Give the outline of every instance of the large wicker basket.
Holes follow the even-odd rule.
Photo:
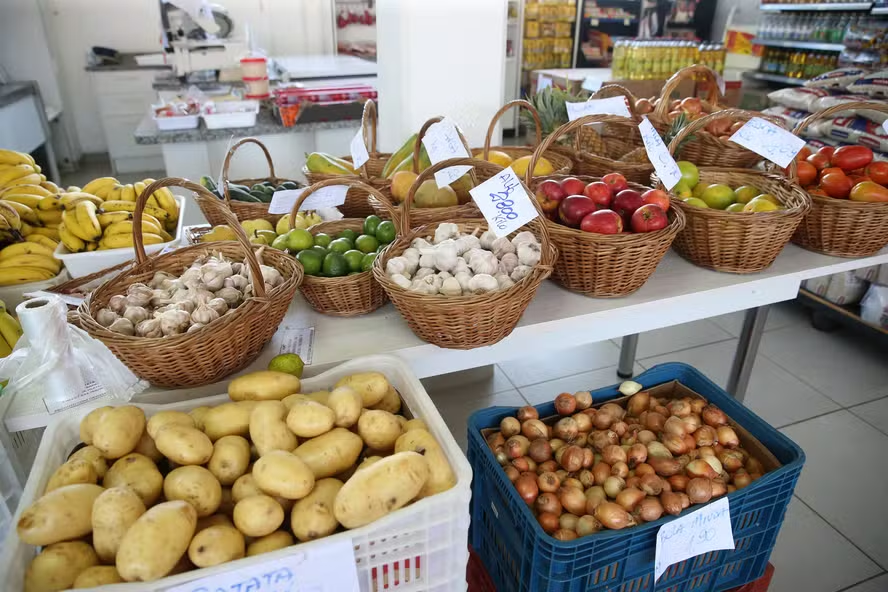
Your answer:
[[[583,126],[577,132],[579,146],[594,145],[597,149],[596,155],[615,160],[622,160],[626,155],[639,148],[643,148],[643,142],[637,126],[629,126],[621,122],[617,123],[604,122],[598,125],[600,129],[596,132],[593,126]],[[637,99],[633,93],[623,86],[615,83],[604,84],[597,92],[590,96],[589,100],[598,100],[622,95],[628,102],[628,107],[633,120],[637,122],[639,117],[635,107]],[[647,179],[642,183],[648,183]]]
[[[529,275],[505,290],[478,295],[452,297],[426,295],[404,289],[393,282],[384,271],[388,260],[403,253],[415,238],[432,234],[443,220],[415,228],[410,221],[415,184],[404,204],[403,216],[400,220],[400,237],[376,259],[373,269],[374,275],[416,335],[425,341],[443,348],[454,349],[470,349],[494,344],[510,334],[533,297],[540,283],[549,276],[558,253],[551,242],[549,233],[540,216],[527,226],[540,240],[542,249],[540,262]],[[454,165],[471,165],[482,171],[502,171],[502,167],[477,159],[455,158],[439,162],[420,174],[418,182],[431,177],[437,171]],[[461,232],[483,231],[488,228],[484,219],[454,219]],[[539,211],[538,204],[532,200]]]
[[[799,186],[780,175],[739,168],[699,168],[700,183],[726,184],[734,188],[745,185],[754,187],[777,198],[786,209],[777,211],[752,213],[736,213],[692,206],[672,197],[673,207],[683,210],[687,218],[686,226],[675,241],[674,248],[681,256],[702,267],[728,273],[754,273],[769,267],[787,243],[811,205],[810,199]],[[672,154],[685,136],[719,118],[751,119],[755,114],[740,110],[726,110],[703,117],[693,122],[676,135],[669,147]]]
[[[605,155],[614,153],[608,146],[611,141],[601,136],[593,129],[591,124],[605,124],[612,134],[616,128],[623,128],[625,138],[631,138],[638,134],[638,120],[614,115],[591,115],[579,119],[564,125],[569,126],[578,122],[583,122],[580,126],[570,127],[564,133],[576,130],[575,139],[575,164],[574,171],[578,174],[598,177],[614,172],[622,173],[627,180],[643,185],[648,184],[655,167],[650,163],[644,146],[633,148],[627,153],[614,157]]]
[[[228,176],[231,159],[238,148],[249,143],[256,144],[262,151],[268,164],[269,172],[268,177],[235,180],[234,183],[248,186],[265,181],[269,181],[275,185],[288,181],[299,182],[294,180],[276,176],[272,158],[266,146],[259,140],[255,138],[245,138],[240,140],[231,147],[225,157],[222,172],[222,183],[219,189],[223,191],[223,197],[225,204],[238,221],[257,219],[265,219],[275,225],[282,215],[268,214],[269,204],[231,200],[228,188],[229,180]],[[207,191],[194,196],[202,212],[212,227],[228,223],[215,202],[221,201],[218,197]]]
[[[366,314],[382,306],[387,300],[386,294],[374,277],[370,270],[356,274],[339,277],[325,277],[305,275],[299,289],[304,297],[315,310],[327,315],[346,317]],[[290,225],[294,223],[296,214],[303,201],[310,195],[321,188],[334,185],[346,185],[351,188],[357,188],[375,197],[384,204],[388,204],[387,198],[377,190],[359,181],[354,180],[330,179],[313,184],[303,193],[295,204],[291,213]],[[324,222],[313,226],[308,230],[314,235],[321,233],[335,235],[347,229],[362,233],[364,220],[356,218],[345,218],[340,220]],[[396,218],[393,208],[389,203],[389,218]]]
[[[888,245],[888,202],[861,202],[810,194],[812,207],[792,237],[793,242],[809,250],[840,257],[863,257],[872,255]],[[800,122],[793,131],[798,136],[810,125],[818,120],[832,117],[841,112],[849,109],[888,112],[888,107],[884,103],[870,102],[853,102],[828,108],[811,115]]]
[[[101,341],[138,376],[157,386],[168,388],[194,387],[213,383],[243,368],[255,359],[277,329],[302,279],[302,268],[295,259],[279,251],[251,244],[232,213],[225,208],[224,204],[199,185],[179,178],[167,178],[152,182],[137,200],[133,223],[136,264],[98,287],[78,309],[79,325],[92,336]],[[149,282],[157,270],[179,275],[195,260],[212,253],[218,253],[245,263],[251,271],[254,295],[228,314],[195,332],[160,338],[125,336],[108,330],[95,320],[98,311],[107,306],[112,296],[125,293],[130,284]],[[148,258],[144,251],[141,228],[141,216],[147,197],[160,188],[172,186],[182,187],[206,197],[208,202],[219,208],[219,217],[233,228],[238,237],[237,241],[216,242],[182,248],[154,258]],[[276,269],[282,274],[284,282],[267,291],[256,252],[261,249],[264,263]]]

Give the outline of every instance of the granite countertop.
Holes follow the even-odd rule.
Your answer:
[[[138,53],[120,53],[121,61],[119,64],[102,65],[87,65],[85,68],[86,71],[95,72],[120,71],[133,70],[171,70],[171,66],[167,65],[160,65],[142,66],[136,63],[135,56],[144,54],[148,52],[142,52]]]
[[[36,94],[35,82],[9,82],[11,83],[0,84],[0,107],[11,104],[19,100],[23,97],[28,96],[32,94]]]

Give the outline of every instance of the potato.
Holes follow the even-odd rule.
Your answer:
[[[146,507],[150,507],[159,497],[162,490],[163,477],[154,462],[139,453],[131,453],[119,459],[110,467],[103,480],[103,487],[108,488],[123,486],[131,488],[139,495]]]
[[[90,446],[92,442],[93,433],[97,420],[107,412],[114,409],[112,406],[104,406],[93,410],[82,419],[79,426],[79,432],[80,440]]]
[[[131,405],[114,408],[100,415],[93,425],[92,436],[92,445],[99,449],[106,458],[117,459],[133,451],[140,439],[145,428],[146,420],[144,413],[141,408]]]
[[[335,428],[329,432],[305,442],[298,447],[293,453],[304,461],[316,478],[331,477],[347,469],[357,461],[365,444],[359,436],[344,428]]]
[[[357,466],[356,470],[360,470],[366,468],[379,461],[385,457],[379,456],[371,456],[364,458],[362,462]]]
[[[387,394],[390,386],[385,376],[378,372],[365,372],[344,377],[335,383],[335,387],[348,386],[352,388],[362,396],[364,407],[371,407],[379,403]]]
[[[143,455],[156,463],[161,462],[165,456],[157,449],[154,439],[145,431],[142,435],[133,452]]]
[[[18,536],[24,543],[39,546],[43,546],[74,539],[87,535],[92,531],[91,514],[94,500],[103,492],[103,487],[93,484],[72,484],[60,488],[46,494],[38,499],[22,512],[16,526]]]
[[[316,402],[326,405],[330,392],[326,390],[322,390],[318,391],[314,391],[305,395],[305,397]]]
[[[403,416],[401,415],[395,415],[395,416],[398,421],[401,428],[402,434],[403,432],[408,420]]]
[[[400,436],[395,445],[395,452],[413,451],[423,455],[428,462],[430,475],[428,480],[419,494],[419,499],[445,491],[456,485],[457,479],[442,448],[431,433],[423,429],[413,429]]]
[[[233,520],[237,529],[247,536],[258,537],[266,536],[279,528],[283,522],[285,515],[284,510],[275,499],[267,495],[249,496],[237,503],[234,509]]]
[[[240,477],[246,473],[250,460],[250,444],[244,437],[233,435],[219,438],[213,445],[213,453],[207,466],[208,468],[223,486],[230,486]]]
[[[334,427],[335,419],[335,414],[332,409],[320,403],[310,401],[297,401],[291,406],[286,418],[286,425],[292,433],[301,438],[312,438],[328,432]]]
[[[88,568],[81,572],[74,581],[72,588],[76,589],[91,588],[112,584],[124,582],[117,571],[116,567],[104,565],[97,565]]]
[[[89,543],[78,541],[57,543],[48,546],[38,555],[29,564],[24,577],[24,592],[55,592],[71,588],[78,576],[87,569],[98,564],[99,560]]]
[[[155,438],[155,443],[159,451],[166,457],[180,465],[201,465],[209,461],[213,453],[213,444],[207,435],[193,427],[173,424],[168,424],[160,430]]]
[[[337,494],[343,486],[343,482],[336,479],[328,478],[317,481],[314,488],[310,494],[295,503],[291,515],[291,528],[295,536],[299,541],[304,542],[324,537],[333,533],[339,525],[333,513],[333,505]]]
[[[68,461],[77,460],[86,460],[92,464],[99,479],[103,478],[108,469],[108,465],[106,460],[98,449],[93,446],[89,445],[75,451],[69,456]]]
[[[200,568],[212,566],[245,557],[245,538],[237,529],[229,525],[214,525],[203,530],[195,535],[188,548],[188,556],[194,565]]]
[[[288,410],[298,401],[308,401],[313,400],[302,394],[293,394],[288,396],[280,401],[286,406]]]
[[[263,491],[257,485],[253,475],[250,473],[246,473],[235,481],[232,487],[232,500],[235,504],[248,497],[258,495],[263,495]]]
[[[379,402],[372,406],[372,409],[383,410],[395,414],[399,413],[402,404],[400,396],[397,391],[393,386],[389,385],[387,392]]]
[[[196,529],[197,513],[192,505],[182,500],[166,501],[151,508],[136,521],[126,532],[119,547],[116,559],[116,566],[121,577],[128,582],[137,581],[148,582],[164,577],[172,571],[185,553]]]
[[[180,425],[190,427],[196,427],[194,419],[188,414],[180,411],[168,410],[161,411],[151,417],[148,421],[146,426],[146,430],[151,437],[156,439],[159,431],[164,427],[170,425]]]
[[[335,419],[334,425],[338,427],[348,428],[354,425],[360,417],[363,405],[363,400],[358,393],[349,387],[339,387],[330,392],[325,404],[333,410]]]
[[[260,538],[256,539],[248,545],[246,552],[247,557],[269,552],[284,548],[294,544],[294,540],[291,534],[285,531],[279,530]]]
[[[237,403],[227,403],[208,409],[202,417],[205,434],[213,441],[227,435],[238,435],[246,437],[249,433],[249,419],[256,402],[241,402]]]
[[[267,495],[278,496],[288,499],[300,499],[310,493],[315,483],[315,478],[310,468],[300,457],[290,452],[276,450],[268,453],[255,463],[252,473],[257,486]]]
[[[265,370],[253,372],[234,379],[229,383],[228,394],[232,401],[257,400],[280,400],[288,395],[299,393],[301,388],[301,383],[300,379],[292,375],[282,372]]]
[[[171,471],[164,480],[163,487],[164,496],[168,500],[183,500],[193,505],[199,517],[209,516],[216,512],[221,502],[221,486],[219,482],[211,472],[205,468],[198,466],[182,466]]]
[[[417,429],[428,430],[427,424],[421,419],[411,419],[401,428],[404,433]]]
[[[92,463],[86,460],[74,459],[66,462],[56,469],[56,470],[50,478],[44,493],[46,493],[67,485],[78,483],[97,483],[99,477]]]
[[[380,451],[389,451],[393,449],[396,441],[402,432],[401,425],[396,416],[387,411],[379,410],[367,410],[360,417],[357,424],[358,433],[368,447]]]
[[[194,422],[194,426],[203,431],[204,427],[203,419],[206,413],[210,408],[209,406],[200,406],[195,408],[188,412],[188,415],[192,418]]]
[[[145,504],[136,492],[127,487],[115,487],[106,490],[97,497],[92,508],[92,519],[93,545],[100,559],[105,563],[113,563],[115,559],[121,540],[128,529],[146,510]]]
[[[408,451],[397,453],[376,462],[366,468],[357,471],[344,485],[336,496],[334,503],[334,515],[339,523],[350,529],[368,524],[404,506],[416,497],[422,489],[429,477],[429,468],[428,463],[423,456],[415,452]]]
[[[259,401],[251,413],[250,424],[250,437],[256,447],[260,457],[273,450],[293,451],[298,444],[297,438],[290,430],[285,422],[288,412],[287,407],[280,401]]]
[[[211,526],[222,525],[234,526],[231,518],[228,515],[217,513],[210,516],[202,517],[198,518],[195,534]]]

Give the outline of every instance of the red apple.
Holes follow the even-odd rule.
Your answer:
[[[655,204],[645,204],[640,207],[632,214],[631,221],[631,227],[634,232],[639,233],[650,232],[665,228],[668,224],[668,219],[664,210]]]
[[[581,193],[590,198],[598,205],[600,209],[608,208],[612,202],[613,196],[611,186],[601,182],[592,182],[585,186]]]
[[[537,200],[540,204],[542,210],[547,213],[557,211],[559,205],[566,195],[559,183],[553,180],[544,180],[537,188],[535,194]]]
[[[665,211],[668,211],[670,204],[669,196],[666,192],[656,189],[651,189],[642,194],[642,199],[645,204],[655,204]]]
[[[559,218],[568,226],[578,228],[583,218],[588,214],[596,210],[596,203],[589,198],[583,195],[570,195],[561,201],[559,208]]]
[[[629,227],[631,218],[635,211],[644,204],[641,194],[637,191],[630,189],[626,189],[616,194],[612,204],[612,209],[618,213],[623,218],[624,226]]]
[[[610,186],[614,195],[628,188],[628,183],[625,177],[619,173],[610,173],[602,176],[602,181]]]
[[[585,216],[582,220],[580,226],[582,231],[603,234],[618,234],[622,232],[623,228],[623,221],[619,214],[609,209],[602,209],[591,213]]]
[[[569,177],[564,179],[559,183],[566,196],[567,195],[577,195],[583,193],[584,183],[580,180],[574,177]]]

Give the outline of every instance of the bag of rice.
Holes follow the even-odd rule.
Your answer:
[[[865,94],[871,96],[888,96],[888,70],[880,70],[866,75],[848,86],[847,90],[852,93],[856,93]]]
[[[784,88],[772,92],[768,94],[768,98],[774,103],[789,108],[803,111],[812,112],[816,110],[813,106],[814,102],[830,94],[826,90],[814,88]]]
[[[857,67],[847,67],[835,70],[816,76],[805,83],[805,87],[812,88],[820,88],[843,89],[866,75],[868,71],[865,69]]]
[[[875,151],[884,152],[888,151],[888,133],[881,124],[859,117],[852,116],[836,118],[814,123],[809,129],[816,128],[818,133],[822,136],[840,140],[847,143],[867,146]]]
[[[780,106],[774,106],[762,111],[763,114],[778,118],[783,121],[784,125],[788,130],[792,130],[801,120],[810,115],[808,112],[788,108]]]
[[[879,103],[888,105],[885,101],[877,101],[866,95],[852,95],[845,94],[824,97],[816,101],[816,111],[843,104],[862,101]],[[850,115],[855,114],[878,123],[884,123],[888,118],[888,113],[869,109],[853,109],[842,113],[845,115]]]

